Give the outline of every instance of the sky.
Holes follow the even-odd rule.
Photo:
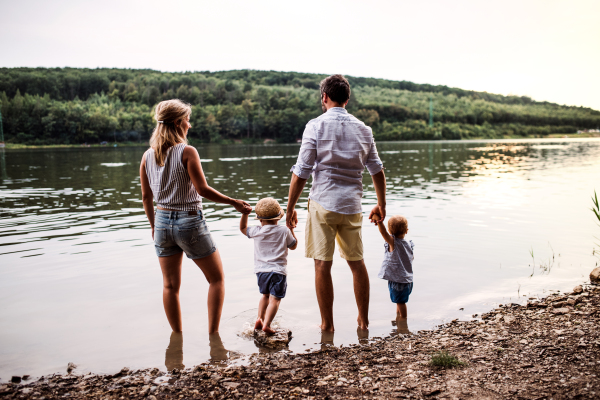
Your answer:
[[[526,95],[536,100],[600,109],[600,0],[475,0],[320,1],[154,0],[0,0],[0,67],[88,67],[147,68],[164,71],[210,71],[240,69],[291,71],[371,77],[427,83],[502,94]]]

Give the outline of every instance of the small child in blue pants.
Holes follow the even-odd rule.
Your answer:
[[[413,272],[412,265],[414,258],[413,252],[414,246],[413,242],[405,240],[404,238],[408,231],[408,223],[406,218],[399,215],[395,215],[388,220],[388,226],[390,233],[388,233],[382,220],[377,221],[378,228],[386,243],[384,244],[385,250],[384,259],[378,277],[387,280],[391,301],[397,305],[397,317],[404,320],[407,320],[407,309],[406,305],[413,288]]]
[[[276,333],[271,324],[278,310],[281,299],[285,297],[287,286],[287,263],[288,249],[293,250],[297,247],[297,240],[294,233],[284,225],[278,225],[278,221],[282,218],[284,214],[278,202],[272,198],[263,198],[257,204],[255,210],[257,215],[256,219],[261,221],[261,226],[248,226],[248,214],[242,215],[240,222],[240,231],[249,238],[254,240],[254,249],[255,271],[261,296],[258,309],[258,316],[254,326],[255,330],[263,330],[266,334],[271,335]]]

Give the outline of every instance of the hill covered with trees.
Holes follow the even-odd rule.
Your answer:
[[[5,140],[10,143],[37,144],[69,144],[146,140],[153,129],[152,108],[160,100],[178,98],[193,104],[189,137],[193,142],[262,141],[270,138],[280,142],[293,142],[300,138],[307,121],[321,114],[318,85],[326,75],[289,72],[243,70],[212,72],[192,72],[172,73],[149,70],[53,68],[0,68],[0,104],[4,125]],[[579,129],[597,128],[600,124],[600,111],[587,108],[563,106],[546,102],[537,102],[527,97],[508,96],[409,82],[347,76],[353,88],[348,110],[373,128],[377,140],[453,139],[487,137],[546,135],[552,133],[573,133]],[[430,98],[434,106],[434,127],[428,127]]]

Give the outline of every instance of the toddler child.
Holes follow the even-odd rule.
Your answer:
[[[378,277],[387,280],[391,301],[397,305],[397,317],[406,321],[407,315],[407,309],[406,304],[412,291],[413,285],[413,274],[412,263],[414,259],[413,253],[414,245],[412,241],[407,241],[404,238],[408,230],[407,218],[399,215],[392,216],[388,221],[389,235],[382,220],[378,220],[378,216],[376,214],[372,220],[377,221],[378,228],[386,243],[384,244],[385,250],[384,259]]]
[[[270,336],[276,332],[270,326],[278,310],[281,299],[285,297],[287,286],[286,277],[287,273],[286,269],[288,249],[294,250],[297,246],[297,240],[293,232],[285,226],[279,226],[278,222],[284,214],[278,202],[272,198],[264,198],[259,201],[255,207],[256,219],[261,221],[261,225],[247,227],[248,215],[242,215],[240,222],[240,231],[249,238],[254,240],[254,271],[257,276],[259,289],[262,296],[259,302],[258,317],[255,323],[254,330],[261,329]]]

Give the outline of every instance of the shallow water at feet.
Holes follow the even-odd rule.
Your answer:
[[[125,366],[132,368],[190,366],[209,360],[237,359],[259,350],[248,337],[259,297],[252,265],[252,242],[238,232],[238,214],[231,208],[204,201],[204,211],[223,260],[226,277],[226,295],[220,334],[209,337],[206,330],[206,280],[192,262],[185,258],[181,294],[184,334],[172,337],[162,306],[162,280],[147,222],[142,209],[138,175],[139,163],[145,148],[104,148],[1,150],[0,217],[0,381],[7,381],[11,375],[38,375],[65,371],[69,361],[79,365],[79,371],[113,372]],[[408,304],[408,329],[415,332],[455,318],[468,319],[501,303],[518,302],[556,290],[568,290],[585,279],[598,260],[593,256],[594,240],[600,234],[589,209],[600,166],[600,140],[547,140],[378,143],[388,182],[388,214],[402,214],[409,220],[409,238],[415,242],[414,289]],[[396,333],[395,306],[390,302],[386,282],[376,278],[383,255],[383,241],[376,228],[364,220],[363,237],[371,287],[369,332],[357,331],[351,272],[336,252],[333,269],[336,333],[322,337],[317,326],[320,320],[314,287],[313,261],[304,257],[304,229],[308,190],[299,203],[298,249],[289,253],[288,295],[282,302],[277,324],[294,332],[289,348],[297,353],[327,345],[345,345]],[[299,145],[238,146],[198,147],[209,183],[228,196],[243,198],[254,204],[260,197],[273,196],[285,205],[290,175]],[[369,175],[365,174],[363,208],[366,214],[376,201]]]

